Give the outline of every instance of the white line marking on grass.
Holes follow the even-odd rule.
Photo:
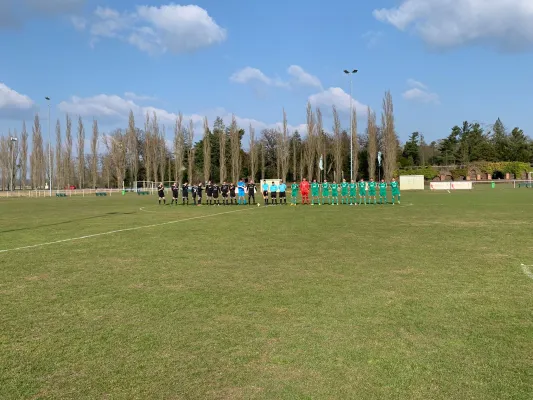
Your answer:
[[[157,227],[167,225],[193,220],[212,217],[227,214],[250,210],[251,208],[245,208],[237,210],[230,211],[207,215],[193,217],[165,222],[156,224],[146,225],[128,228],[93,234],[73,238],[69,238],[60,240],[15,248],[7,249],[0,250],[0,253],[4,253],[9,252],[29,249],[68,242],[92,238],[100,236],[109,235],[124,232],[137,230],[147,228]]]
[[[522,264],[521,265],[522,269],[524,273],[527,276],[532,279],[533,279],[533,272],[530,271],[529,267],[533,267],[530,265],[530,266]]]

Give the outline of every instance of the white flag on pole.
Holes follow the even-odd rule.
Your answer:
[[[377,155],[378,163],[379,166],[381,166],[382,154],[382,153],[380,150]]]
[[[323,170],[323,159],[322,154],[319,161],[319,168],[322,172]]]

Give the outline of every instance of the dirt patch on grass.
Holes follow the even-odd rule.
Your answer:
[[[25,280],[30,281],[37,281],[46,280],[50,277],[49,276],[48,274],[41,274],[37,275],[32,275],[24,277]]]

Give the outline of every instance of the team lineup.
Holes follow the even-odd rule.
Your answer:
[[[339,185],[334,180],[331,184],[326,180],[320,184],[315,180],[311,183],[304,178],[300,183],[293,182],[290,187],[291,192],[290,205],[296,206],[300,196],[302,205],[366,205],[389,204],[388,197],[388,188],[390,188],[391,196],[390,204],[400,203],[401,198],[399,185],[394,177],[389,183],[384,180],[375,183],[374,179],[347,182],[345,178]],[[237,184],[224,182],[220,184],[209,182],[204,186],[201,182],[195,185],[190,185],[186,181],[181,187],[181,205],[212,205],[216,206],[225,205],[257,205],[255,197],[257,190],[255,181],[245,182],[242,178]],[[264,205],[287,205],[287,185],[282,181],[273,181],[269,184],[267,180],[262,180],[261,189]],[[180,188],[177,183],[171,185],[172,199],[170,205],[178,205]],[[164,185],[160,182],[158,189],[159,204],[166,204],[165,189]],[[189,203],[189,194],[191,195],[192,203]],[[204,192],[206,199],[205,204],[203,200]]]

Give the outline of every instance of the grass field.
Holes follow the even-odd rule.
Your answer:
[[[0,399],[533,399],[533,280],[521,269],[521,264],[533,265],[533,189],[489,189],[455,193],[403,192],[401,206],[243,207],[158,207],[155,197],[133,196],[0,200]],[[16,249],[56,241],[48,245]]]

